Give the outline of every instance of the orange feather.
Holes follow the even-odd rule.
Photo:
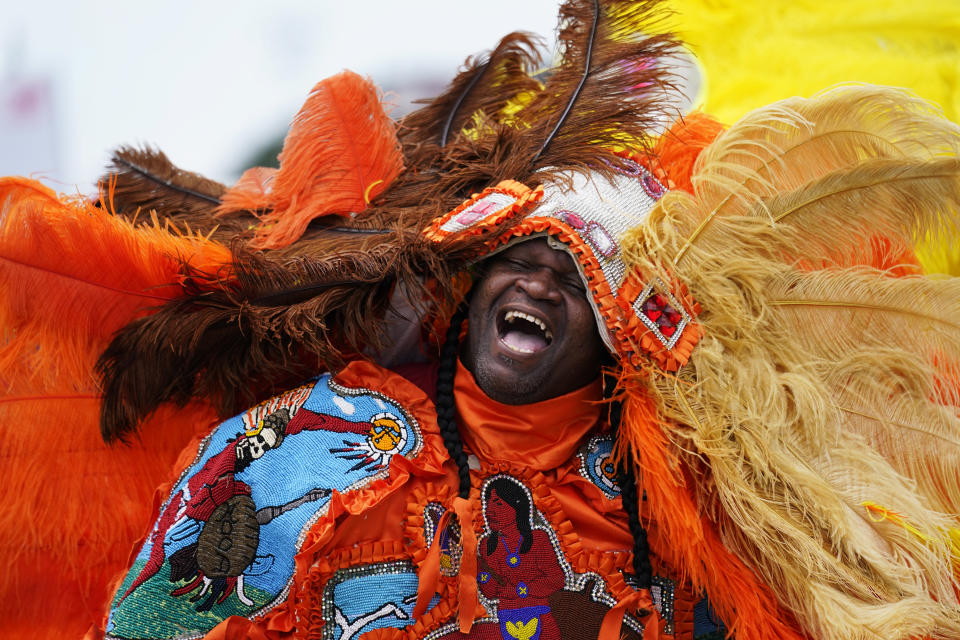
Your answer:
[[[244,172],[236,184],[223,195],[218,209],[221,213],[247,210],[254,212],[269,209],[273,204],[271,189],[278,170],[270,167],[252,167]]]
[[[131,545],[149,524],[154,490],[166,478],[185,443],[216,420],[212,410],[197,404],[177,412],[165,407],[146,425],[139,440],[128,446],[107,447],[99,431],[100,389],[93,373],[94,363],[116,329],[160,303],[184,294],[180,280],[184,261],[199,270],[214,272],[230,262],[227,248],[195,235],[177,234],[156,224],[137,226],[79,197],[60,199],[42,184],[22,178],[0,178],[0,337],[0,464],[4,477],[4,500],[0,515],[0,556],[5,560],[0,576],[0,617],[14,637],[49,638],[80,637],[102,614],[112,577],[126,567]]]
[[[620,432],[621,446],[628,445],[634,457],[630,461],[637,465],[638,492],[647,497],[641,504],[641,518],[648,518],[657,524],[651,530],[650,545],[655,554],[689,580],[695,590],[708,593],[712,605],[737,637],[746,640],[765,640],[771,638],[786,640],[801,640],[803,635],[792,628],[789,615],[778,604],[772,592],[754,572],[724,546],[716,526],[697,504],[690,487],[696,483],[683,470],[671,447],[651,401],[642,389],[636,386],[636,372],[627,371],[624,375],[625,394]]]
[[[198,404],[181,410],[163,407],[144,425],[139,438],[129,445],[106,446],[99,431],[99,397],[92,392],[28,397],[5,397],[0,400],[0,423],[3,435],[0,463],[4,476],[4,498],[0,516],[0,556],[5,560],[0,576],[0,614],[9,637],[52,639],[81,637],[90,625],[98,623],[108,603],[111,581],[128,566],[135,542],[150,528],[156,488],[169,479],[182,449],[216,422],[214,411]]]
[[[223,196],[219,212],[272,209],[263,217],[253,242],[254,246],[272,249],[288,246],[302,235],[310,221],[317,217],[330,214],[348,215],[362,212],[372,200],[389,186],[403,168],[403,159],[393,122],[385,112],[376,88],[371,82],[352,72],[344,71],[317,84],[293,122],[279,157],[281,167],[274,173],[259,168],[246,172],[239,182]]]
[[[648,157],[648,164],[657,176],[668,180],[670,187],[693,193],[693,187],[691,181],[696,161],[702,151],[713,142],[724,129],[724,125],[708,115],[701,112],[694,112],[681,118],[665,133],[657,141],[652,154]]]
[[[0,376],[10,393],[30,392],[66,384],[69,389],[90,388],[94,361],[116,330],[160,304],[183,294],[181,276],[184,262],[205,273],[223,272],[230,261],[230,250],[203,237],[177,233],[158,224],[137,226],[79,197],[62,200],[40,183],[21,178],[0,178],[0,323],[4,338],[0,348]]]

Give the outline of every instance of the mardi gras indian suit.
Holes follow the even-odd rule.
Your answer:
[[[760,108],[726,129],[699,113],[687,115],[661,135],[672,39],[654,34],[655,3],[569,3],[562,7],[563,58],[549,74],[539,76],[530,38],[516,34],[467,66],[445,94],[395,127],[368,81],[348,72],[317,84],[292,126],[278,169],[250,169],[232,189],[176,169],[158,151],[122,149],[98,199],[61,197],[29,179],[0,181],[0,255],[5,503],[0,522],[6,567],[0,579],[9,629],[35,637],[194,638],[485,638],[694,637],[708,608],[737,638],[960,638],[958,591],[960,282],[923,273],[912,255],[917,242],[943,246],[957,239],[960,130],[924,100],[892,88],[849,86]],[[540,238],[572,256],[612,359],[603,380],[538,404],[509,408],[487,398],[456,358],[472,265],[506,247]],[[543,329],[525,328],[530,340],[550,341]]]

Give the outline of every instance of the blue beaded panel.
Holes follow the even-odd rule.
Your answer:
[[[332,489],[346,494],[386,475],[393,455],[412,456],[420,451],[422,439],[417,421],[393,400],[371,390],[343,388],[325,374],[314,384],[295,390],[221,423],[202,444],[195,460],[174,486],[151,533],[114,598],[107,627],[107,637],[131,639],[146,638],[181,639],[200,637],[229,615],[249,617],[263,613],[285,599],[293,577],[294,559],[310,526],[326,511]]]
[[[325,587],[322,604],[322,610],[325,623],[323,629],[324,640],[353,640],[362,633],[377,628],[406,626],[411,623],[412,613],[417,597],[418,579],[410,561],[396,561],[359,566],[338,571]],[[435,597],[430,607],[437,602]]]
[[[580,460],[580,473],[596,485],[609,498],[615,498],[620,496],[621,490],[617,483],[616,470],[611,460],[614,442],[611,435],[596,435],[583,445],[578,453]]]

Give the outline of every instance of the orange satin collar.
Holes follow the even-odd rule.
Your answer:
[[[470,372],[458,360],[458,369],[455,381],[455,401],[460,420],[460,432],[468,449],[485,462],[499,462],[520,463],[534,470],[552,469],[567,461],[586,436],[596,425],[603,409],[600,378],[585,386],[561,396],[536,403],[518,406],[502,404],[491,399],[479,388]]]

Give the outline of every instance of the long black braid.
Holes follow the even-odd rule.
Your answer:
[[[460,331],[469,311],[465,302],[457,310],[451,320],[441,352],[437,377],[437,397],[436,406],[438,423],[445,446],[457,467],[459,478],[458,495],[468,499],[471,485],[467,458],[464,452],[457,425],[454,392],[454,380],[457,369]]]
[[[445,445],[458,470],[459,480],[459,496],[468,499],[471,485],[467,458],[464,452],[457,425],[454,392],[454,380],[457,368],[460,333],[468,312],[467,300],[452,317],[441,352],[437,380],[437,398],[436,405],[439,427]],[[628,462],[629,456],[624,455],[625,465],[618,470],[618,479],[624,509],[628,517],[628,526],[634,541],[633,554],[633,567],[637,581],[637,587],[649,589],[652,583],[652,568],[650,560],[647,533],[640,520],[636,480]],[[609,402],[609,423],[617,430],[620,424],[621,408],[619,402]],[[604,397],[612,397],[616,384],[615,377],[604,375]]]
[[[621,489],[621,496],[624,508],[628,517],[628,525],[634,541],[633,554],[633,567],[635,574],[638,588],[649,589],[652,583],[652,567],[649,555],[649,548],[646,531],[640,520],[639,513],[639,499],[635,477],[631,469],[632,465],[625,459],[624,464],[618,471],[618,483]]]
[[[628,517],[628,526],[634,542],[632,563],[638,588],[649,589],[652,583],[652,566],[650,560],[647,533],[640,520],[639,513],[639,499],[636,480],[630,458],[630,450],[625,448],[622,463],[617,470],[617,482],[621,490],[621,498],[624,510]],[[608,421],[616,432],[620,429],[622,407],[619,401],[613,400],[608,405]],[[604,397],[613,397],[617,382],[615,376],[605,373],[603,379]]]

